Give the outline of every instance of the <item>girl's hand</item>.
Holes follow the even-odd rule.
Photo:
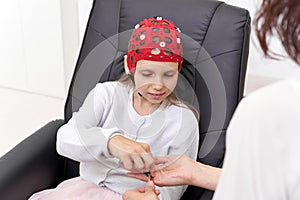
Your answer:
[[[149,145],[145,143],[136,142],[125,137],[120,135],[116,135],[109,140],[108,145],[108,149],[111,154],[115,157],[121,160],[122,167],[128,170],[140,172],[148,172],[152,166],[154,160],[151,153]]]
[[[154,183],[151,181],[150,181],[146,184],[145,188],[141,188],[133,190],[129,190],[125,192],[122,196],[123,200],[159,200],[158,196],[160,193],[160,191],[156,189],[155,188]]]
[[[151,172],[152,180],[155,184],[155,185],[162,186],[169,186],[188,185],[192,184],[193,178],[193,172],[196,170],[192,168],[198,167],[196,166],[196,161],[192,159],[185,155],[170,155],[168,156],[155,158],[154,162],[156,166],[155,165],[155,170]],[[145,181],[149,180],[148,179],[146,175],[139,173],[127,173],[127,177],[128,176],[139,179]]]

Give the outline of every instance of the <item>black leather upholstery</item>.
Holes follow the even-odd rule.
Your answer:
[[[127,44],[131,30],[137,22],[147,17],[161,16],[171,20],[182,30],[183,36],[185,61],[181,73],[184,80],[186,80],[195,93],[188,101],[200,109],[200,144],[198,161],[215,166],[222,166],[225,149],[225,137],[227,126],[238,103],[243,95],[244,84],[248,55],[248,49],[250,29],[250,19],[248,11],[240,8],[228,5],[222,2],[209,0],[94,0],[92,11],[90,15],[79,57],[71,83],[65,108],[65,120],[70,119],[72,112],[77,111],[83,102],[88,92],[99,82],[118,79],[123,72],[123,56],[126,52]],[[9,194],[14,196],[13,187],[20,185],[17,190],[26,198],[32,192],[53,186],[63,180],[78,175],[78,163],[62,157],[55,155],[55,135],[57,128],[61,125],[61,121],[53,127],[53,123],[42,129],[48,129],[42,135],[45,146],[41,147],[37,140],[27,139],[28,143],[21,144],[0,160],[0,199],[23,199],[21,198],[8,198]],[[213,193],[201,188],[189,187],[182,199],[189,200],[210,200]],[[21,159],[23,163],[28,162],[30,163],[20,165],[20,169],[15,169],[16,173],[10,170],[5,170],[4,168],[20,164],[14,159]],[[33,155],[52,155],[38,158],[35,162],[33,157],[27,157],[27,152]],[[15,182],[18,177],[26,177],[29,173],[27,181]],[[42,130],[32,136],[41,135]],[[33,170],[28,170],[28,166],[32,166]],[[6,176],[2,175],[4,169]],[[182,88],[177,88],[179,93]],[[54,128],[50,132],[49,127]],[[47,141],[47,137],[52,138]],[[49,169],[44,168],[49,165]],[[20,186],[24,183],[24,187]]]
[[[0,200],[18,200],[27,199],[35,192],[45,188],[53,187],[61,181],[63,176],[64,158],[58,155],[56,151],[56,147],[55,143],[56,139],[56,132],[60,126],[64,125],[64,120],[56,120],[49,123],[37,131],[32,135],[23,141],[0,159]]]

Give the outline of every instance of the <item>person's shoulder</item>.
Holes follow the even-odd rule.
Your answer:
[[[273,101],[280,101],[284,99],[291,98],[300,98],[300,79],[283,79],[270,84],[255,91],[251,93],[247,96],[244,98],[250,101],[260,101],[264,99],[268,99],[273,98]]]
[[[269,137],[273,137],[276,135],[278,138],[290,136],[294,138],[295,130],[299,130],[300,122],[300,81],[293,79],[291,80],[281,80],[259,89],[253,92],[246,97],[243,98],[236,109],[228,129],[229,137],[237,137],[237,134],[241,134],[241,130],[245,130],[243,134],[246,139],[245,134],[251,134],[252,137],[258,137],[262,134]]]
[[[276,110],[280,113],[300,111],[300,79],[283,79],[285,80],[280,80],[259,89],[249,94],[248,96],[244,97],[239,106],[239,107],[243,107],[244,110],[248,110],[248,112],[255,112],[256,110],[260,110],[262,114],[266,114],[273,113],[272,111]]]

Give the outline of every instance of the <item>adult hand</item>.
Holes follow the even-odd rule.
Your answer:
[[[159,190],[155,189],[154,183],[152,181],[148,181],[145,187],[146,188],[142,188],[131,190],[126,191],[122,196],[123,200],[159,200],[158,195],[160,194]]]
[[[108,143],[108,149],[111,154],[115,157],[121,160],[122,167],[128,170],[139,172],[148,172],[152,166],[153,164],[153,160],[154,160],[151,153],[149,145],[145,143],[136,142],[125,137],[120,135],[116,135],[111,138]]]
[[[170,155],[168,156],[155,158],[154,162],[155,166],[153,171],[151,172],[152,180],[156,185],[161,186],[167,186],[188,185],[192,185],[204,188],[211,190],[215,190],[217,186],[222,169],[214,167],[197,162],[185,155],[176,156],[174,155]],[[147,175],[139,173],[127,173],[128,176],[136,178],[145,181],[147,180]]]
[[[197,164],[195,160],[192,159],[185,155],[168,155],[170,156],[161,157],[157,157],[154,159],[155,169],[154,167],[155,170],[151,172],[152,179],[155,184],[155,185],[162,186],[170,186],[187,185],[191,185],[193,180],[193,173]],[[139,173],[127,173],[128,176],[136,178],[145,181],[147,181],[147,177],[143,174]]]

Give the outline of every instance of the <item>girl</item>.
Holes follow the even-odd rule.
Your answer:
[[[172,154],[185,154],[195,159],[197,154],[199,137],[197,120],[190,108],[176,97],[173,91],[177,83],[178,73],[182,66],[182,46],[179,29],[170,21],[160,17],[144,19],[135,28],[130,38],[128,52],[124,60],[125,75],[118,82],[99,83],[88,95],[79,111],[74,113],[69,122],[60,128],[57,135],[57,150],[59,154],[80,162],[80,176],[63,182],[55,189],[43,191],[34,195],[29,199],[122,199],[121,195],[128,190],[145,186],[143,182],[125,175],[128,171],[141,172],[148,172],[152,169],[154,157]],[[177,186],[160,188],[160,199],[180,199],[187,186]]]

